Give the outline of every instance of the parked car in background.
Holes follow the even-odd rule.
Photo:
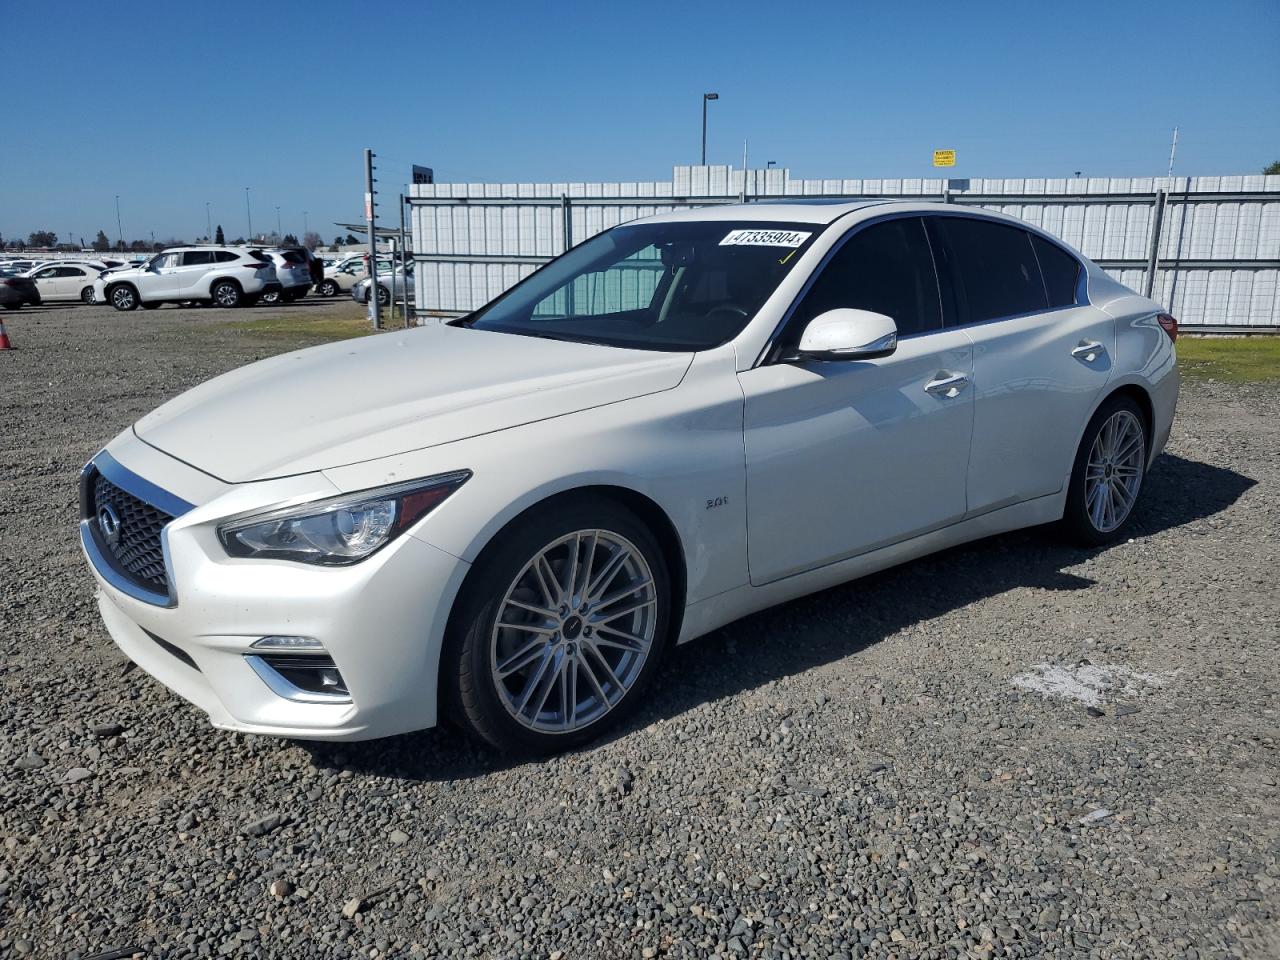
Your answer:
[[[25,305],[40,305],[42,301],[40,293],[34,281],[22,272],[11,268],[0,266],[0,305],[9,310],[16,310]]]
[[[318,296],[337,296],[344,292],[349,292],[356,283],[368,275],[367,258],[362,256],[346,257],[326,269],[323,279],[316,289]],[[379,274],[389,274],[392,268],[392,260],[379,260],[377,267]]]
[[[153,309],[167,302],[208,301],[222,307],[232,307],[254,303],[262,295],[280,291],[281,286],[271,257],[258,248],[193,246],[169,248],[139,266],[107,271],[100,276],[95,284],[95,298],[125,312],[136,308]]]
[[[384,306],[389,305],[393,300],[400,301],[405,281],[405,272],[397,265],[393,272],[389,263],[385,273],[380,263],[378,270],[378,303]],[[356,302],[368,304],[369,300],[369,292],[372,281],[371,277],[366,276],[351,287],[351,296]],[[411,264],[407,270],[409,300],[414,303],[415,297],[414,270]]]
[[[37,265],[37,261],[30,259],[13,259],[6,262],[4,266],[12,269],[20,273],[25,272],[33,268]]]
[[[35,282],[43,301],[56,301],[79,300],[85,303],[93,303],[95,299],[95,283],[105,270],[84,261],[67,261],[46,264],[33,269],[26,274]]]
[[[273,261],[280,288],[264,294],[261,298],[261,302],[269,304],[281,302],[293,302],[304,296],[312,286],[312,276],[308,251],[291,248],[288,249],[269,249],[262,251]]]

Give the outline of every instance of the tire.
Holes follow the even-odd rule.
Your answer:
[[[258,296],[257,302],[267,305],[274,305],[279,303],[282,299],[282,295],[280,291],[267,291]]]
[[[242,305],[243,295],[240,287],[234,280],[222,280],[214,283],[210,291],[213,301],[217,306],[225,308],[233,308]]]
[[[123,311],[131,311],[138,308],[140,300],[136,290],[128,284],[121,284],[111,288],[107,292],[107,299],[116,310]]]
[[[391,301],[391,294],[389,289],[380,285],[379,285],[377,297],[379,305],[384,307],[389,305]]]
[[[336,282],[329,280],[325,280],[318,285],[316,289],[318,295],[325,297],[333,297],[338,295],[340,290]]]
[[[585,496],[573,499],[560,498],[514,521],[484,550],[467,579],[452,612],[441,665],[441,694],[453,717],[471,733],[501,751],[520,754],[543,754],[574,748],[622,722],[640,703],[668,647],[672,592],[669,571],[658,539],[635,515],[607,497]],[[575,577],[587,577],[587,557],[591,556],[590,586],[596,599],[594,610],[575,584],[572,596],[565,598],[570,556],[577,556]],[[572,695],[573,710],[564,709]]]
[[[94,287],[90,286],[85,286],[80,293],[80,300],[86,304],[93,304],[95,301]]]
[[[145,310],[156,310],[162,306],[162,302],[142,302],[141,307]]]
[[[1145,477],[1150,425],[1142,408],[1129,396],[1117,395],[1108,399],[1097,411],[1086,428],[1074,462],[1062,524],[1063,531],[1069,539],[1082,546],[1100,546],[1120,538],[1131,519]]]

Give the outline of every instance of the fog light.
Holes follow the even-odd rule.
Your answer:
[[[285,699],[307,703],[324,703],[351,702],[351,697],[344,679],[330,656],[296,652],[286,653],[278,652],[266,655],[246,655],[245,659],[250,666],[275,694]]]
[[[258,649],[285,650],[299,651],[304,650],[316,650],[323,649],[319,640],[307,637],[285,636],[268,636],[255,641],[251,646]]]

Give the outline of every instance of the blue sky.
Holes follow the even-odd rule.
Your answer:
[[[0,0],[5,52],[6,132],[0,145],[0,231],[6,239],[43,228],[90,239],[100,227],[115,239],[115,195],[119,193],[125,237],[190,238],[205,231],[206,200],[231,239],[247,232],[244,187],[249,185],[255,230],[275,227],[277,204],[284,230],[301,233],[304,218],[328,240],[338,231],[332,222],[362,216],[362,148],[378,151],[389,212],[413,161],[435,167],[438,180],[663,180],[674,163],[698,162],[701,93],[715,90],[722,98],[711,105],[708,162],[740,164],[744,137],[755,166],[773,159],[799,177],[931,176],[931,149],[957,149],[956,177],[1163,174],[1173,126],[1181,126],[1176,172],[1190,174],[1254,173],[1280,156],[1280,4],[1275,0],[1066,3],[775,2],[387,3],[342,2],[114,5],[63,0],[55,23],[46,4]]]

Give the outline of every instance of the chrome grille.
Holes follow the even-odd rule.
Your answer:
[[[166,595],[169,587],[160,532],[174,517],[129,493],[95,471],[90,481],[84,517],[98,546],[120,573],[139,586]],[[113,512],[118,524],[117,534],[109,539],[103,529],[100,518],[107,507]]]

